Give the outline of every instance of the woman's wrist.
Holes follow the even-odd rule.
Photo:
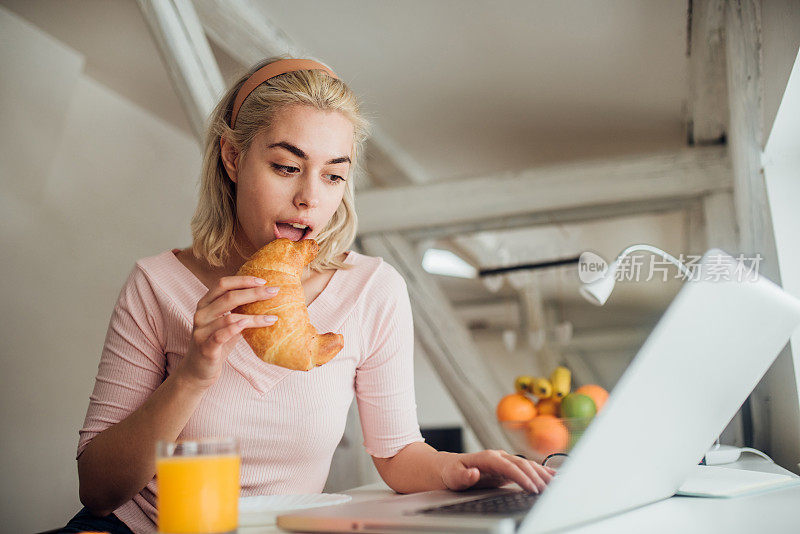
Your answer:
[[[444,451],[437,451],[440,457],[436,464],[439,466],[440,475],[440,479],[444,488],[448,489],[449,487],[446,481],[446,476],[445,478],[446,471],[451,470],[453,462],[457,462],[460,455],[459,453],[455,453]]]
[[[182,362],[177,368],[173,374],[177,384],[180,389],[202,394],[213,385],[215,380],[208,380],[200,379],[193,375]]]

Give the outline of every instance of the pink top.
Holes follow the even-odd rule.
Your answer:
[[[320,332],[340,332],[344,337],[344,349],[328,362],[307,372],[287,369],[260,361],[240,335],[217,382],[206,393],[178,439],[189,439],[213,436],[237,436],[241,443],[241,495],[320,493],[326,481],[333,453],[343,435],[348,410],[355,392],[367,453],[375,457],[391,457],[412,442],[423,441],[417,420],[413,378],[413,330],[411,309],[406,285],[399,273],[382,259],[349,251],[345,263],[355,266],[348,270],[336,270],[325,288],[308,307],[311,323]],[[171,249],[138,261],[124,284],[112,314],[84,424],[79,433],[78,457],[94,436],[133,413],[176,367],[188,349],[196,303],[208,290],[177,258]],[[155,478],[139,494],[113,512],[137,534],[156,530]]]

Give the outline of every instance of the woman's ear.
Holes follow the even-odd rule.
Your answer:
[[[221,160],[231,180],[236,183],[238,178],[238,174],[239,154],[234,145],[223,137],[220,138]]]

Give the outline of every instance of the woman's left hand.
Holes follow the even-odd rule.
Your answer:
[[[447,488],[455,491],[459,491],[471,488],[491,488],[501,486],[510,482],[514,482],[527,491],[533,493],[540,493],[552,479],[555,471],[536,462],[509,453],[503,450],[484,450],[476,453],[453,454],[448,456],[442,471],[442,480]]]

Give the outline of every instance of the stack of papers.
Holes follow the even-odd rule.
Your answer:
[[[800,477],[783,474],[769,473],[717,466],[698,465],[681,487],[677,490],[676,495],[704,497],[720,497],[727,498],[741,496],[778,488],[800,484]]]

